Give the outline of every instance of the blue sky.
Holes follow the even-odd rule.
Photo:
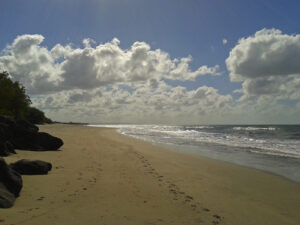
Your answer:
[[[219,64],[219,71],[223,76],[198,76],[193,80],[160,79],[173,87],[180,86],[185,87],[188,92],[203,86],[211,87],[217,90],[220,95],[231,95],[235,102],[242,94],[233,93],[234,90],[242,88],[243,80],[239,82],[231,82],[229,76],[231,72],[225,64],[230,52],[238,45],[239,39],[253,36],[257,31],[274,28],[287,35],[293,36],[298,34],[300,30],[300,1],[266,0],[241,1],[235,0],[218,0],[214,1],[204,0],[193,1],[159,0],[146,1],[130,0],[90,0],[86,1],[72,0],[55,0],[51,1],[41,0],[28,0],[24,1],[8,0],[1,0],[0,5],[0,49],[3,50],[19,36],[27,34],[37,34],[43,36],[44,40],[40,45],[50,50],[58,44],[65,46],[72,43],[72,48],[83,48],[82,39],[91,38],[98,44],[108,43],[115,37],[120,40],[119,47],[124,50],[129,49],[137,41],[144,42],[151,46],[151,50],[160,49],[169,54],[171,59],[192,56],[193,60],[189,64],[190,70],[196,70],[203,65],[211,67]],[[10,71],[13,77],[20,77],[16,71]],[[64,119],[54,113],[48,112],[59,119]],[[223,39],[227,40],[226,44],[221,43]]]

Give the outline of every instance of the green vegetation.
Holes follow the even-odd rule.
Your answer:
[[[25,88],[17,82],[13,82],[9,77],[9,75],[7,72],[3,72],[1,73],[0,74],[0,114],[3,114],[14,118],[15,119],[23,119],[25,116],[26,111],[31,103],[30,98],[26,95],[25,90]]]
[[[0,72],[0,114],[8,116],[14,119],[24,119],[28,120],[33,123],[38,124],[45,123],[49,123],[52,121],[46,117],[43,112],[35,108],[30,107],[31,101],[29,97],[26,93],[25,88],[17,81],[13,82],[9,77],[9,74],[6,72]]]
[[[47,118],[44,113],[43,111],[42,113],[42,111],[38,109],[33,107],[29,107],[27,110],[26,115],[26,119],[30,122],[36,124],[48,123],[52,123],[51,119]]]

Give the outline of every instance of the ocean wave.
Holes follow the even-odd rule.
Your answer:
[[[268,155],[289,157],[294,158],[300,158],[300,140],[275,139],[276,132],[281,130],[279,128],[271,127],[243,126],[234,126],[230,127],[226,126],[221,127],[215,126],[214,129],[204,130],[212,126],[184,126],[152,125],[92,125],[90,126],[104,127],[117,128],[120,133],[129,136],[147,141],[168,144],[174,144],[198,146],[204,143],[214,145],[220,145],[232,147],[241,151],[245,151],[247,148],[252,150],[249,152]],[[254,134],[254,135],[243,132],[244,130],[249,131],[249,130],[253,131],[257,130],[266,132],[259,132]],[[266,137],[266,135],[267,131],[274,131]]]
[[[96,127],[104,127],[117,128],[118,132],[124,135],[134,138],[150,142],[156,145],[161,145],[182,153],[193,154],[246,166],[275,173],[300,182],[299,170],[300,156],[300,125],[275,125],[270,127],[266,126],[228,125],[204,126],[172,126],[150,125],[123,125],[96,125]]]
[[[275,149],[261,148],[263,149],[256,148],[258,149],[254,148],[250,150],[250,152],[258,154],[268,155],[273,156],[278,156],[282,157],[295,158],[300,159],[300,153],[288,150],[279,149]]]
[[[184,126],[185,129],[212,129],[216,127],[213,126]]]
[[[248,126],[250,127],[234,127],[231,129],[235,130],[239,130],[237,131],[243,130],[250,131],[263,130],[274,131],[275,131],[279,128],[271,127],[254,127]]]

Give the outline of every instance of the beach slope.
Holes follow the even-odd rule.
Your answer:
[[[60,151],[44,152],[18,151],[19,154],[5,158],[7,162],[13,162],[19,159],[38,159],[52,162],[53,168],[49,175],[37,176],[23,176],[23,189],[13,208],[0,210],[0,224],[27,225],[80,225],[84,224],[91,225],[139,225],[146,224],[157,225],[168,224],[172,225],[199,224],[258,225],[295,225],[300,224],[300,185],[277,176],[263,172],[205,158],[182,154],[157,147],[149,143],[124,136],[118,133],[114,129],[89,127],[77,125],[40,125],[41,131],[47,132],[63,139],[65,144]]]

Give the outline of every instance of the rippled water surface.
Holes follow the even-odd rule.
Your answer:
[[[201,126],[197,125],[181,126],[145,125],[92,125],[90,126],[112,127],[117,128],[119,132],[125,135],[152,142],[159,145],[170,148],[174,150],[190,154],[195,154],[254,168],[271,172],[280,175],[298,182],[300,182],[300,125],[219,125]]]

